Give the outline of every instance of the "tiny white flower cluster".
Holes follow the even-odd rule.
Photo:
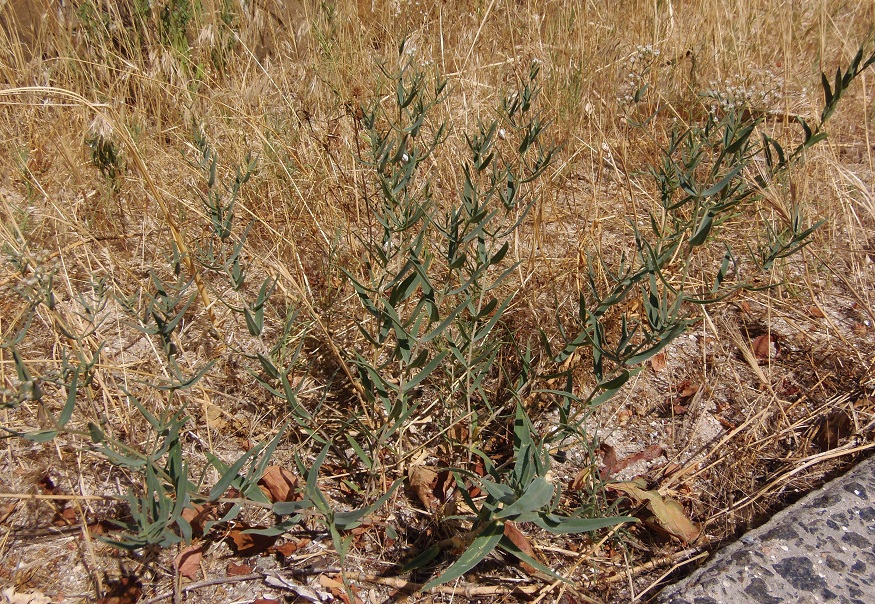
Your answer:
[[[645,80],[653,65],[660,55],[660,50],[649,45],[638,45],[621,66],[623,77],[618,89],[617,98],[617,103],[621,105],[629,105],[633,103],[638,92],[645,84]]]
[[[745,109],[766,112],[773,109],[783,102],[784,79],[769,70],[755,70],[744,76],[733,76],[721,82],[711,81],[709,87],[702,94],[706,99],[713,111],[729,112],[740,109]]]

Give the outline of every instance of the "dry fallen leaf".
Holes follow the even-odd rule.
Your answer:
[[[329,590],[333,596],[346,604],[350,604],[349,596],[343,583],[325,575],[319,575],[319,582],[321,586]],[[360,604],[362,601],[355,592],[357,592],[359,588],[352,586],[352,590],[355,596],[355,603]]]
[[[235,554],[246,557],[256,555],[264,552],[276,542],[278,536],[267,536],[258,534],[244,533],[244,531],[253,528],[264,528],[262,527],[252,527],[244,523],[239,523],[229,532],[226,540]]]
[[[673,499],[664,497],[656,490],[647,490],[641,481],[633,481],[610,484],[609,488],[625,493],[637,503],[646,503],[648,508],[655,516],[660,526],[673,535],[677,536],[687,543],[694,541],[699,535],[701,531],[700,527],[691,521],[685,513],[681,504]]]
[[[311,542],[309,539],[302,539],[297,541],[290,541],[278,546],[274,546],[270,548],[270,552],[279,554],[287,558]]]
[[[207,402],[204,406],[204,415],[207,426],[217,431],[221,431],[227,425],[227,421],[223,417],[223,411],[221,408],[214,404]]]
[[[614,463],[609,474],[613,474],[619,472],[633,464],[642,461],[651,461],[659,457],[663,453],[663,448],[659,444],[648,446],[645,450],[627,457]]]
[[[181,552],[174,558],[174,565],[177,569],[179,574],[190,579],[195,579],[200,568],[200,564],[203,553],[203,547],[200,545],[192,545]]]
[[[535,552],[529,541],[519,530],[514,523],[507,520],[504,524],[504,536],[508,538],[512,542],[524,553],[536,560]],[[533,574],[537,572],[535,568],[526,562],[520,560],[522,569],[529,574]]]
[[[2,604],[51,604],[52,599],[39,592],[23,593],[16,593],[14,587],[9,587],[0,592],[3,597]]]
[[[232,562],[227,565],[226,570],[226,575],[230,577],[235,576],[247,575],[252,573],[254,569],[252,566],[245,564],[236,564]]]
[[[614,469],[617,462],[617,456],[614,447],[605,443],[601,443],[600,448],[603,453],[603,466],[600,472],[601,477],[604,479],[614,473],[615,469]]]
[[[194,536],[202,536],[204,527],[207,521],[211,519],[213,509],[213,505],[192,504],[192,507],[186,507],[182,512],[181,517],[191,525]]]
[[[70,506],[55,514],[52,524],[56,526],[70,526],[78,522],[78,516],[76,508]]]
[[[685,399],[693,397],[698,391],[700,386],[698,383],[692,382],[685,380],[678,387],[678,392],[677,396],[681,399]]]
[[[751,346],[755,357],[761,364],[770,360],[774,360],[780,353],[780,348],[778,342],[777,334],[771,333],[761,335],[755,338],[752,342]]]
[[[286,502],[293,501],[301,498],[296,490],[298,480],[297,476],[279,466],[273,465],[268,467],[258,484],[263,487],[263,489],[273,502]]]
[[[838,446],[839,442],[851,436],[854,431],[853,420],[846,410],[837,410],[824,417],[813,440],[819,446],[822,451],[826,451],[834,449]]]
[[[667,356],[665,352],[660,352],[652,357],[650,361],[651,367],[653,371],[657,373],[661,372],[665,370],[667,366]]]
[[[826,315],[824,313],[819,307],[812,305],[808,309],[810,315],[815,318],[825,318]]]
[[[418,466],[414,465],[409,467],[408,474],[408,481],[419,499],[428,511],[433,511],[437,509],[439,505],[439,501],[433,492],[437,482],[438,474],[431,468],[424,466]]]
[[[97,601],[97,604],[135,604],[140,598],[142,594],[142,584],[136,577],[129,576],[121,578],[118,582],[113,582],[106,586],[111,589]]]
[[[15,510],[18,502],[11,502],[0,506],[0,523],[4,523],[11,515]]]

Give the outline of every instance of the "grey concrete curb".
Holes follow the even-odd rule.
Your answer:
[[[749,602],[764,604],[832,602],[839,604],[867,604],[875,602],[875,457],[872,457],[776,515],[769,521],[718,552],[701,568],[688,578],[663,590],[656,601],[662,604],[731,604]]]

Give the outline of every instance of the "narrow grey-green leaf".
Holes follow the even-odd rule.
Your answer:
[[[441,547],[438,545],[433,545],[421,553],[401,568],[398,574],[403,574],[421,568],[436,558],[441,553]]]
[[[503,536],[498,546],[508,552],[523,562],[528,564],[539,571],[565,583],[567,580],[545,565],[523,551],[508,537]]]
[[[421,371],[408,382],[404,384],[405,391],[409,391],[417,386],[431,374],[446,357],[449,353],[449,350],[444,350],[430,361]]]
[[[64,427],[71,418],[75,405],[78,388],[78,377],[79,373],[78,368],[73,371],[72,381],[68,387],[68,394],[67,401],[60,415],[57,423],[57,427],[60,428]]]
[[[440,575],[423,586],[422,591],[427,591],[434,587],[459,578],[488,556],[495,548],[502,539],[504,527],[501,521],[492,521],[472,542],[460,558]]]
[[[502,316],[507,307],[513,298],[513,294],[507,298],[493,315],[488,323],[476,333],[471,342],[476,342],[486,337],[491,331],[495,325]]]
[[[709,235],[713,225],[714,213],[709,210],[705,215],[697,228],[696,232],[689,241],[690,246],[696,247],[703,244]]]
[[[555,487],[542,477],[538,477],[533,480],[526,489],[525,493],[513,503],[507,506],[494,515],[497,518],[502,518],[513,519],[523,514],[537,510],[547,505],[551,502]]]
[[[219,480],[209,492],[208,497],[208,501],[214,501],[223,495],[227,489],[237,477],[242,468],[249,459],[260,452],[263,446],[258,446],[245,453],[233,464],[226,470]]]

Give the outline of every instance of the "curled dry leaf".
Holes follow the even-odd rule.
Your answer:
[[[186,507],[182,512],[181,517],[191,525],[194,536],[201,536],[206,522],[211,519],[214,506],[212,505],[193,504],[191,507]]]
[[[625,493],[636,503],[646,503],[649,510],[653,513],[661,527],[671,534],[680,538],[687,543],[694,541],[699,535],[701,531],[700,527],[691,521],[685,513],[682,505],[675,500],[661,495],[658,490],[647,490],[642,480],[608,485],[609,488]]]
[[[274,503],[279,502],[286,502],[293,501],[301,498],[296,489],[298,481],[297,476],[279,466],[272,465],[268,467],[258,484],[260,485],[265,493]]]
[[[572,480],[569,486],[572,491],[579,491],[585,488],[592,476],[593,472],[593,468],[589,466],[585,466],[580,469]]]
[[[600,471],[600,474],[603,479],[608,477],[615,472],[615,467],[617,463],[617,459],[616,452],[613,446],[603,442],[599,448],[603,454],[603,466]]]
[[[258,534],[246,533],[243,531],[253,528],[265,528],[263,527],[252,527],[244,523],[238,523],[228,534],[226,540],[235,554],[246,557],[256,555],[264,552],[276,542],[278,536],[267,536]]]
[[[178,554],[174,560],[174,565],[177,569],[180,575],[184,576],[190,579],[195,579],[201,563],[204,548],[200,545],[192,545]]]
[[[780,352],[780,347],[778,341],[778,336],[774,333],[760,335],[755,338],[751,344],[754,355],[760,364],[773,360],[779,356]]]
[[[214,404],[207,402],[204,406],[204,418],[207,426],[217,431],[220,431],[227,426],[227,422],[223,417],[223,411],[221,408]]]
[[[651,358],[650,363],[652,369],[655,373],[659,373],[665,370],[667,366],[667,356],[664,351],[655,355]]]
[[[438,476],[437,472],[426,466],[418,466],[414,465],[409,467],[408,474],[408,480],[411,487],[414,491],[419,499],[428,511],[435,511],[438,507],[440,502],[434,494]]]
[[[17,504],[18,503],[14,501],[0,506],[0,523],[6,522],[11,515],[16,509]]]
[[[504,536],[509,539],[524,553],[534,559],[537,559],[534,550],[529,541],[519,530],[514,523],[507,520],[504,524]],[[520,561],[521,567],[527,573],[532,574],[537,573],[536,569],[526,562]]]
[[[611,475],[621,471],[634,464],[641,461],[651,461],[659,457],[663,452],[662,446],[657,444],[649,446],[643,451],[626,457],[621,460],[617,461],[614,454],[612,466],[605,465],[602,471],[602,477],[606,478]]]
[[[300,539],[302,540],[289,541],[279,546],[272,546],[269,551],[273,553],[276,553],[284,557],[288,557],[305,546],[310,543],[310,539]]]
[[[332,596],[346,604],[350,604],[350,599],[344,584],[340,581],[326,575],[319,575],[319,582],[322,587],[330,590]],[[355,597],[355,604],[361,604],[362,601],[357,594],[358,590],[357,586],[352,586],[351,589]]]
[[[232,562],[227,565],[226,570],[226,575],[230,577],[235,576],[239,576],[251,574],[254,570],[254,567],[246,564],[236,564]]]
[[[97,604],[136,604],[139,600],[142,594],[142,584],[136,577],[130,576],[126,576],[115,582],[108,584],[109,590],[102,598],[98,599]]]
[[[13,587],[4,588],[0,595],[3,595],[2,604],[51,604],[52,599],[44,595],[40,592],[22,593],[17,593]]]

